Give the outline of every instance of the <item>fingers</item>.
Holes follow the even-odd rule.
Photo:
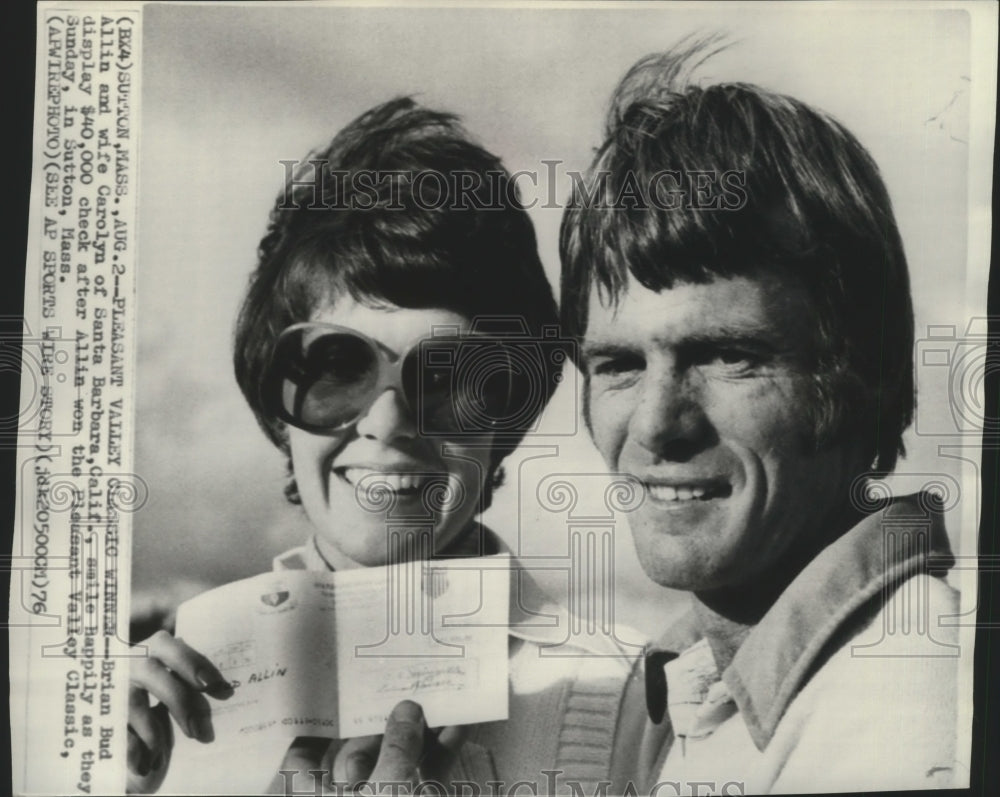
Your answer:
[[[462,726],[447,726],[442,728],[428,729],[425,733],[423,754],[420,763],[420,773],[423,778],[440,779],[446,774],[464,740],[466,728]]]
[[[336,748],[336,743],[326,737],[296,737],[289,747],[266,794],[287,794],[294,793],[298,775],[306,776],[310,773],[320,773],[314,776],[321,778],[331,769],[327,760]]]
[[[307,737],[298,738],[289,749],[279,771],[279,779],[287,787],[288,778],[300,773],[322,773],[324,788],[338,784],[351,792],[357,790],[365,783],[370,783],[377,793],[383,784],[409,783],[415,786],[422,776],[445,771],[464,738],[464,729],[454,726],[432,730],[427,727],[421,707],[412,701],[403,701],[394,707],[388,718],[384,735],[353,738],[341,743]]]
[[[141,777],[147,776],[152,768],[153,753],[151,748],[139,737],[130,726],[127,731],[128,742],[127,749],[128,766],[130,771]]]
[[[316,737],[303,736],[294,739],[287,751],[281,765],[281,769],[293,770],[304,772],[321,768],[324,756],[331,744],[331,740],[324,737]]]
[[[128,768],[127,790],[131,793],[151,793],[157,789],[165,777],[173,743],[172,731],[165,705],[149,708],[148,698],[143,690],[135,690],[139,696],[133,697],[130,693],[130,705],[127,754]]]
[[[157,759],[172,750],[173,736],[171,727],[164,704],[150,708],[147,694],[142,689],[130,689],[129,700],[129,761],[134,770],[144,776],[149,770],[158,768],[162,764]]]
[[[423,756],[426,725],[421,707],[412,701],[404,700],[395,706],[389,716],[377,762],[369,780],[375,783],[406,781],[415,782],[418,778],[418,766]]]
[[[352,786],[369,780],[377,759],[382,741],[382,736],[368,736],[349,739],[338,750],[333,763],[332,778],[334,782],[346,783]]]
[[[466,727],[456,725],[433,729],[438,742],[442,748],[453,754],[457,752],[465,738],[466,732]]]
[[[232,689],[211,662],[178,639],[162,630],[145,641],[149,656],[132,659],[130,673],[130,723],[134,712],[136,717],[135,730],[142,741],[148,744],[152,741],[153,730],[143,718],[144,708],[148,708],[148,698],[138,693],[148,693],[165,705],[187,737],[206,743],[215,739],[210,717],[210,707],[202,691],[224,700],[233,694]]]
[[[215,739],[210,719],[210,708],[206,698],[188,684],[176,677],[157,660],[149,659],[133,662],[130,675],[131,681],[130,696],[140,690],[152,695],[165,704],[183,732],[190,738],[206,743]]]
[[[233,692],[232,688],[211,661],[190,647],[181,639],[161,630],[144,642],[148,647],[149,657],[160,661],[178,677],[192,686],[213,696],[222,699],[228,698]]]

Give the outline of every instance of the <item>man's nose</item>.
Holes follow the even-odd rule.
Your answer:
[[[399,439],[411,439],[417,436],[416,422],[409,408],[399,391],[391,388],[385,390],[373,403],[368,410],[358,421],[356,429],[359,436],[389,442]]]
[[[673,366],[646,373],[636,405],[629,421],[629,434],[633,441],[662,459],[678,461],[686,460],[703,447],[710,434],[710,424],[705,411],[703,394],[697,377],[689,372],[679,372]]]

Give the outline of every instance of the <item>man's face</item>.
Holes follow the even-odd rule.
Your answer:
[[[636,475],[646,486],[646,500],[629,518],[640,560],[651,578],[664,586],[699,591],[741,586],[762,577],[794,543],[808,545],[807,534],[817,539],[847,504],[850,481],[858,469],[858,456],[840,443],[815,452],[809,401],[815,400],[809,364],[815,333],[815,315],[803,291],[774,276],[721,278],[705,284],[679,284],[656,293],[631,280],[616,307],[605,306],[593,289],[582,356],[587,378],[588,421],[596,444],[611,469]]]

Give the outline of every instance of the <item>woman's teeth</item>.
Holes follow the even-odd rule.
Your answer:
[[[425,474],[407,473],[393,473],[357,467],[344,468],[342,474],[344,479],[353,485],[357,485],[362,479],[368,480],[371,486],[377,485],[395,492],[414,491],[419,489],[430,480],[430,476]]]

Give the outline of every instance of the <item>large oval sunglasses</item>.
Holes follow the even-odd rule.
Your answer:
[[[330,435],[346,433],[359,421],[386,390],[397,390],[416,422],[419,433],[431,436],[459,436],[522,431],[535,415],[546,376],[544,366],[533,347],[521,340],[479,335],[459,335],[455,329],[436,330],[431,336],[416,341],[399,356],[364,334],[348,327],[318,322],[302,322],[286,328],[276,342],[262,387],[262,398],[266,409],[278,419],[309,432]]]

